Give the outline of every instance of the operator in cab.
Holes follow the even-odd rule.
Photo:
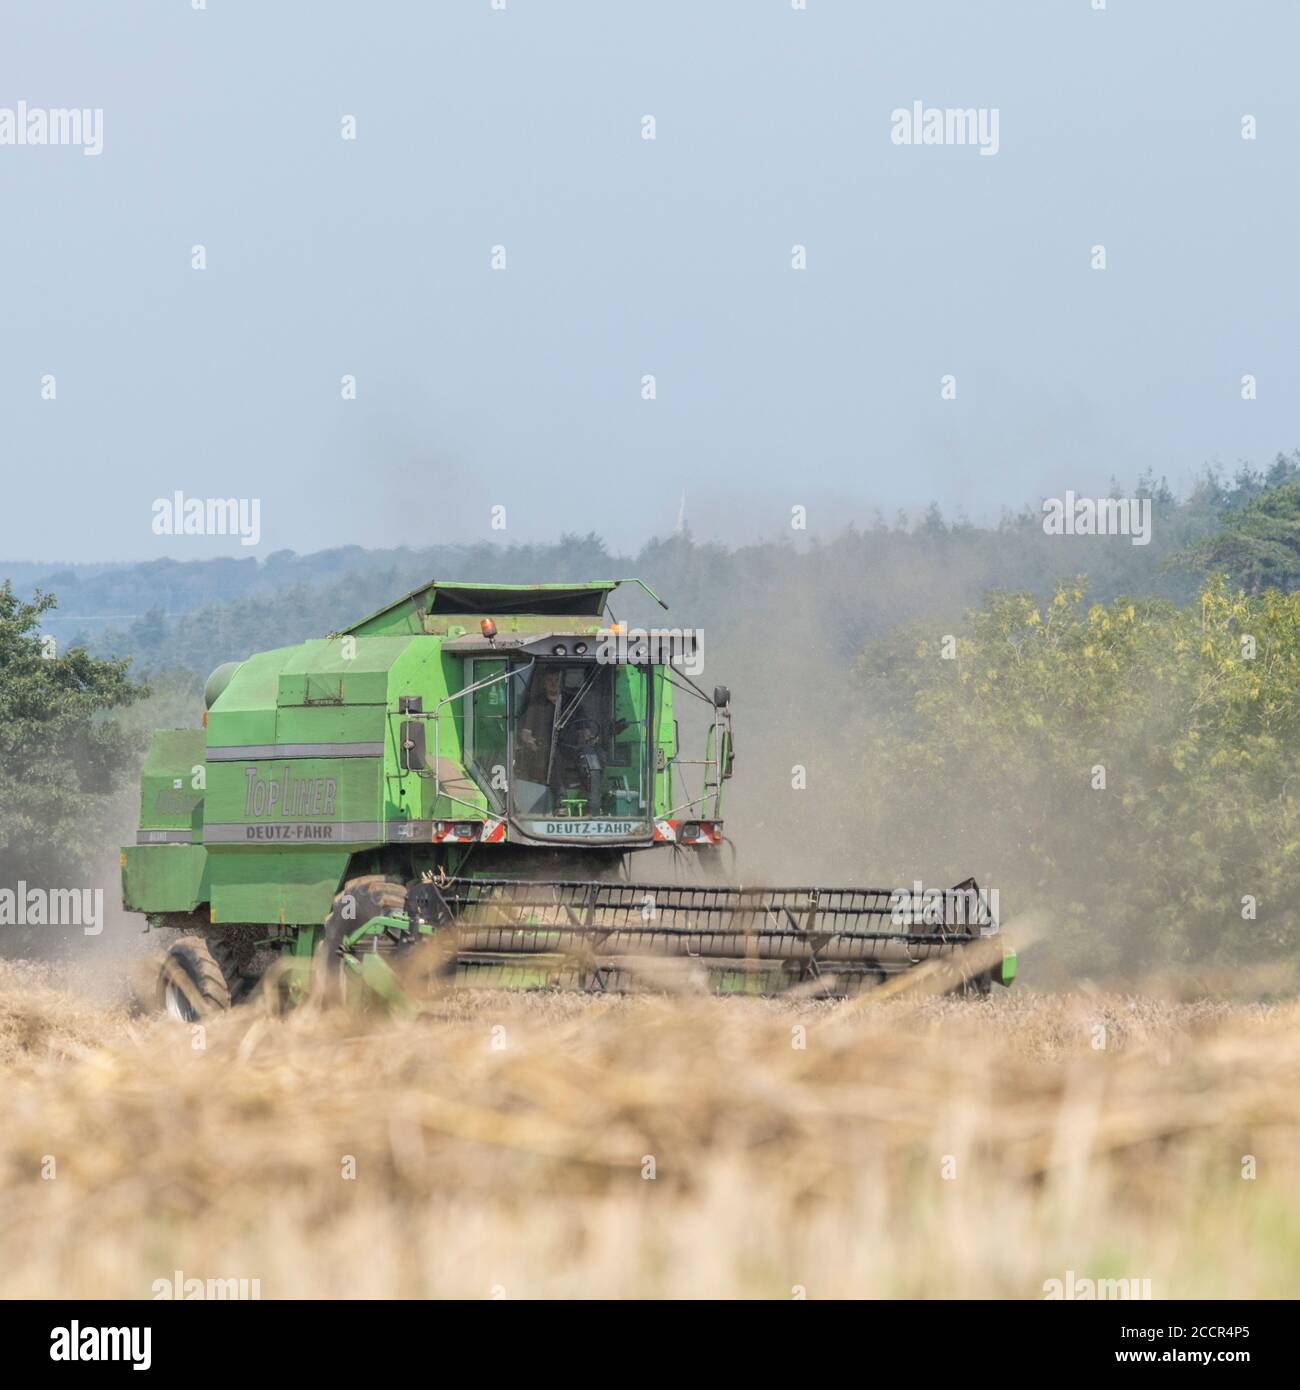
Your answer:
[[[587,789],[589,802],[599,798],[601,724],[597,714],[599,702],[591,697],[600,672],[589,672],[578,689],[565,689],[563,670],[550,666],[532,682],[517,731],[512,789],[515,806],[520,812],[545,814],[553,810],[565,781],[576,778]],[[626,727],[625,720],[615,720],[610,729],[616,734]],[[589,805],[588,814],[599,814],[599,805]]]

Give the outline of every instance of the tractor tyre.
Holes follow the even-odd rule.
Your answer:
[[[342,992],[342,950],[344,938],[373,918],[392,911],[405,912],[408,885],[394,875],[372,874],[349,880],[335,897],[330,913],[325,920],[319,962],[328,997],[339,998]]]
[[[991,995],[994,976],[992,970],[987,970],[967,978],[964,983],[963,991],[968,997],[987,998]]]
[[[225,943],[196,935],[179,937],[168,946],[160,966],[157,995],[159,1007],[170,1016],[184,1022],[192,1022],[227,1010],[245,993],[247,982],[236,964],[233,950]]]

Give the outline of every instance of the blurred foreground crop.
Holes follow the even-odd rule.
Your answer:
[[[258,1279],[261,1297],[895,1297],[1040,1297],[1049,1278],[1150,1278],[1154,1297],[1300,1295],[1300,1212],[1294,1203],[1300,1136],[1300,1007],[1176,1002],[1156,996],[998,994],[985,1003],[942,999],[827,1004],[703,998],[453,994],[408,1021],[308,1008],[280,1018],[250,1006],[210,1024],[200,1039],[186,1026],[83,1001],[29,966],[0,967],[0,1295],[149,1297],[157,1279]]]

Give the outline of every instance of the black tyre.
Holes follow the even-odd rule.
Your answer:
[[[227,1010],[243,996],[247,982],[239,970],[232,948],[225,943],[193,935],[178,938],[169,945],[161,963],[158,981],[158,1005],[165,1013],[183,1022],[191,1022]]]
[[[337,992],[341,980],[341,955],[344,938],[373,918],[389,912],[405,912],[407,887],[404,881],[392,875],[372,874],[348,881],[334,899],[330,914],[325,919],[320,962],[326,984],[331,992]]]
[[[983,998],[989,997],[991,993],[993,980],[993,970],[987,970],[965,979],[962,992],[966,995]]]

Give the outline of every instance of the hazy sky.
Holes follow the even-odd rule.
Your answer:
[[[526,541],[594,528],[626,548],[673,527],[682,491],[695,534],[740,541],[787,530],[792,504],[807,505],[812,534],[932,499],[978,518],[1041,495],[1096,491],[1149,465],[1180,483],[1206,459],[1263,461],[1297,445],[1298,7],[1294,1],[1028,0],[1022,3],[741,0],[505,0],[351,3],[220,0],[112,4],[3,0],[0,106],[103,108],[103,152],[0,144],[1,559],[128,559],[490,539]],[[261,544],[153,535],[151,503],[174,493],[261,500]],[[998,109],[998,150],[893,144],[890,112],[914,104]],[[1240,399],[1245,373],[1258,377],[1258,400]],[[957,377],[957,399],[940,399],[943,375]],[[807,270],[791,269],[793,245],[807,247]],[[357,400],[341,399],[343,375],[356,376]],[[506,531],[491,530],[492,506],[505,506]]]

